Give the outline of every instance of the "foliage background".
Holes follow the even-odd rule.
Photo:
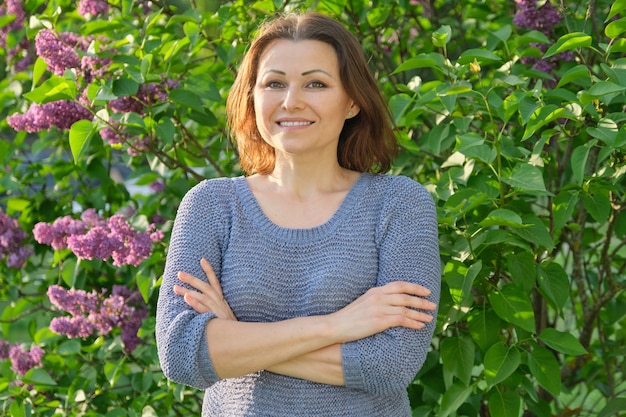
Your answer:
[[[626,115],[626,1],[416,0],[381,1],[345,0],[146,2],[111,0],[108,12],[94,16],[78,13],[80,2],[25,0],[22,24],[3,7],[0,17],[4,47],[0,52],[0,161],[0,207],[27,235],[23,240],[3,232],[0,266],[0,339],[27,351],[37,346],[45,352],[22,376],[8,357],[0,361],[0,416],[171,416],[199,414],[201,393],[165,380],[159,369],[154,340],[154,310],[169,229],[179,200],[188,189],[205,177],[240,175],[235,153],[224,129],[224,101],[250,37],[262,19],[277,12],[310,8],[338,18],[360,39],[393,112],[403,150],[392,170],[427,184],[438,205],[444,288],[432,352],[409,390],[414,416],[626,416],[625,346],[626,220]],[[106,219],[120,212],[139,231],[154,222],[165,235],[141,264],[116,266],[108,259],[80,259],[68,249],[54,249],[33,239],[34,225],[70,215],[76,218],[91,207]],[[51,285],[90,291],[121,285],[138,290],[151,312],[137,333],[143,342],[130,353],[124,351],[120,330],[84,338],[69,338],[49,330],[51,320],[66,314],[51,305],[46,292]],[[46,29],[56,33],[70,32],[90,40],[79,56],[107,60],[102,73],[91,76],[72,67],[56,75],[34,48],[37,34]],[[10,127],[6,117],[27,112],[30,106],[61,100],[82,104],[90,115],[65,128],[53,127],[30,133]],[[9,254],[18,247],[31,247],[33,252],[21,268],[9,266]],[[141,107],[120,109],[119,99],[140,98]],[[163,94],[141,96],[151,84]],[[119,144],[111,144],[106,127],[116,132]]]

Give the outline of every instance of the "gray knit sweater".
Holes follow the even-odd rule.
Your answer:
[[[206,322],[215,317],[212,313],[198,314],[173,292],[172,285],[179,283],[177,272],[182,270],[204,279],[199,263],[203,256],[210,262],[222,284],[225,297],[239,321],[251,322],[273,322],[296,317],[327,314],[341,309],[372,287],[398,280],[417,282],[431,289],[430,299],[435,302],[439,300],[440,274],[436,213],[432,198],[422,186],[409,178],[364,173],[353,186],[332,218],[322,225],[308,229],[290,229],[277,226],[264,215],[243,177],[206,180],[190,190],[181,203],[174,225],[158,302],[156,332],[158,352],[163,372],[171,380],[205,390],[202,416],[234,416],[405,417],[411,415],[406,389],[425,360],[435,325],[434,321],[419,331],[402,328],[395,328],[341,346],[345,386],[327,385],[262,371],[241,377],[221,380],[217,377],[209,355],[205,334]]]

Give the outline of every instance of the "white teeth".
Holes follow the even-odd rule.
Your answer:
[[[278,125],[285,127],[304,126],[312,124],[312,122],[304,121],[283,121],[278,123],[280,124]]]

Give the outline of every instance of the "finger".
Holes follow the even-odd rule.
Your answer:
[[[387,293],[397,293],[412,294],[417,296],[424,297],[428,296],[432,293],[428,288],[421,285],[409,282],[403,281],[395,281],[387,284],[380,288]]]
[[[206,294],[215,293],[215,291],[209,283],[190,274],[182,271],[178,272],[178,277],[181,281]]]
[[[195,292],[189,291],[183,297],[186,303],[191,307],[198,313],[203,314],[211,311],[210,307],[204,304],[201,300],[196,297]]]
[[[401,306],[410,307],[414,309],[434,311],[438,305],[428,300],[418,296],[403,294],[393,294],[389,296],[389,304],[396,306]]]
[[[207,277],[210,284],[219,296],[223,298],[223,295],[221,285],[211,265],[205,258],[201,258],[201,266]]]

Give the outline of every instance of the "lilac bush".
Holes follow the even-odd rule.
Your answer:
[[[65,216],[56,220],[52,223],[39,222],[35,226],[33,232],[35,240],[40,243],[52,246],[56,250],[68,248],[79,258],[90,260],[97,259],[104,260],[113,259],[113,265],[117,266],[128,265],[137,266],[151,254],[152,244],[163,239],[163,232],[156,229],[155,224],[150,224],[145,232],[133,229],[120,213],[107,219],[100,217],[94,209],[88,209],[82,215],[81,220],[74,219],[70,216]]]
[[[551,38],[555,27],[563,20],[563,16],[550,1],[545,1],[539,6],[537,0],[515,0],[516,6],[516,12],[513,19],[513,24],[520,28],[539,31],[549,38]],[[546,59],[534,57],[522,57],[522,63],[532,65],[533,69],[553,75],[553,70],[557,67],[560,62],[574,61],[574,55],[571,51],[568,51],[552,56]],[[538,43],[533,43],[530,45],[537,48],[544,54],[547,50],[549,45]],[[548,80],[546,82],[548,86],[554,87],[556,82]]]
[[[41,367],[44,351],[40,346],[32,346],[29,350],[25,350],[21,344],[10,343],[10,342],[0,339],[0,361],[8,359],[11,361],[11,369],[18,374],[23,376],[31,369],[37,367]]]
[[[93,334],[107,335],[116,327],[121,328],[121,338],[124,344],[124,348],[127,353],[132,353],[141,341],[137,336],[137,332],[141,326],[142,322],[148,315],[148,308],[143,301],[140,293],[119,285],[113,286],[112,294],[106,297],[106,289],[99,292],[73,289],[67,290],[57,285],[49,286],[48,295],[50,302],[60,310],[68,312],[71,316],[54,317],[50,324],[50,329],[55,332],[71,338],[86,338]]]
[[[32,253],[32,248],[25,243],[27,235],[19,226],[17,220],[10,217],[0,210],[0,260],[5,260],[8,267],[15,268],[19,268],[23,267],[29,257]]]

